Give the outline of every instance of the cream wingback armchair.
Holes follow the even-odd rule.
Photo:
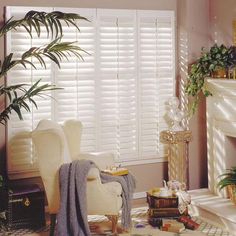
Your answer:
[[[109,165],[114,165],[114,158],[112,154],[104,153],[93,153],[89,154],[85,153],[84,154],[80,153],[80,146],[82,127],[81,121],[75,120],[68,120],[62,126],[50,120],[41,120],[36,128],[32,133],[32,138],[35,148],[39,166],[39,170],[44,186],[48,202],[48,207],[51,218],[51,224],[50,235],[53,235],[56,217],[59,210],[60,204],[59,181],[59,169],[62,164],[77,159],[88,159],[94,161],[100,169],[104,169]],[[122,205],[122,196],[121,198],[122,188],[118,182],[101,183],[99,171],[97,168],[91,168],[88,174],[87,187],[87,209],[89,215],[106,215],[112,222],[112,231],[115,232],[116,230],[118,215]]]

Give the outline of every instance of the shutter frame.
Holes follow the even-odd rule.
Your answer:
[[[33,114],[26,114],[27,120],[19,122],[14,115],[8,123],[8,172],[13,175],[21,172],[30,173],[30,176],[38,175],[37,168],[37,162],[33,153],[20,161],[10,157],[11,143],[11,138],[16,134],[17,130],[28,131],[32,130],[40,119],[45,118],[54,120],[60,123],[67,119],[76,118],[81,120],[84,125],[81,148],[83,152],[98,151],[113,151],[116,155],[116,161],[120,163],[140,163],[149,161],[153,163],[165,155],[163,147],[159,140],[159,132],[167,128],[163,115],[167,98],[175,93],[175,15],[173,11],[126,10],[102,9],[56,8],[33,8],[37,10],[51,11],[55,10],[73,12],[92,19],[90,25],[85,22],[81,23],[81,34],[74,35],[72,28],[65,28],[66,40],[80,38],[81,46],[90,51],[91,57],[86,55],[85,62],[71,61],[61,63],[62,70],[58,69],[55,65],[51,65],[50,79],[52,83],[67,88],[63,91],[52,91],[55,100],[51,100],[50,115],[44,100],[40,103],[46,107],[33,112]],[[157,52],[149,49],[153,47],[149,38],[145,38],[141,33],[143,18],[147,19],[147,23],[153,19],[167,19],[168,31],[152,42],[159,45],[160,53],[157,57]],[[32,8],[18,7],[7,7],[7,15],[8,19],[14,12],[25,14],[27,10],[32,10]],[[37,76],[47,76],[49,71],[41,70],[30,72]],[[11,32],[7,37],[7,52],[11,52]],[[14,77],[27,72],[18,69],[10,72]],[[159,67],[158,85],[155,76],[150,76]],[[146,28],[147,34],[152,32],[152,28]],[[116,42],[116,51],[114,51],[114,38]],[[113,23],[116,18],[117,28]],[[162,29],[154,28],[157,32]],[[159,93],[154,90],[155,85]],[[153,98],[157,103],[152,103]],[[109,24],[114,27],[109,28]],[[158,61],[153,59],[158,57]],[[161,98],[161,102],[156,100]],[[42,83],[47,81],[43,79]]]

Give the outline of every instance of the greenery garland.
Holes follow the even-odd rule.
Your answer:
[[[232,67],[236,66],[236,51],[234,46],[227,47],[223,44],[219,46],[215,43],[208,52],[204,47],[201,51],[201,55],[191,66],[190,71],[187,79],[187,83],[185,89],[185,93],[191,98],[190,109],[190,114],[194,114],[196,110],[199,100],[201,92],[205,97],[212,95],[210,91],[206,89],[204,85],[205,81],[205,78],[211,76],[213,72],[215,72],[220,69],[225,69],[227,70]]]

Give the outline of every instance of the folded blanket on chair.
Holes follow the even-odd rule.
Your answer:
[[[136,186],[136,183],[134,177],[130,173],[126,175],[122,176],[114,176],[102,173],[100,173],[102,183],[111,182],[111,181],[118,182],[121,184],[122,188],[122,207],[121,224],[124,229],[129,229],[131,225],[131,202],[133,193]]]
[[[86,160],[80,160],[78,161],[74,161],[71,163],[62,165],[59,172],[60,188],[60,195],[61,199],[59,212],[57,215],[57,222],[56,226],[55,235],[62,236],[89,236],[90,233],[87,216],[87,207],[86,192],[87,176],[89,171],[91,167],[96,166],[93,162]]]
[[[59,212],[57,215],[57,223],[55,233],[56,236],[90,236],[90,233],[87,216],[87,200],[86,196],[87,178],[88,173],[91,167],[97,167],[92,161],[86,160],[76,160],[71,163],[62,165],[59,172],[60,186],[60,195],[61,199]],[[108,182],[115,181],[119,182],[122,186],[122,198],[123,202],[122,209],[122,225],[126,228],[130,228],[131,219],[130,212],[131,208],[131,204],[130,200],[135,186],[135,181],[132,175],[130,174],[125,177],[119,177],[102,174],[100,172],[102,182]]]

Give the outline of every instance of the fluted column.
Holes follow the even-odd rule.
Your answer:
[[[189,143],[192,139],[192,132],[188,130],[186,131],[173,131],[165,130],[167,131],[162,131],[160,134],[160,140],[163,144],[167,144],[168,146],[168,174],[169,180],[177,180],[186,184],[188,190],[189,186],[189,167],[188,146]]]

